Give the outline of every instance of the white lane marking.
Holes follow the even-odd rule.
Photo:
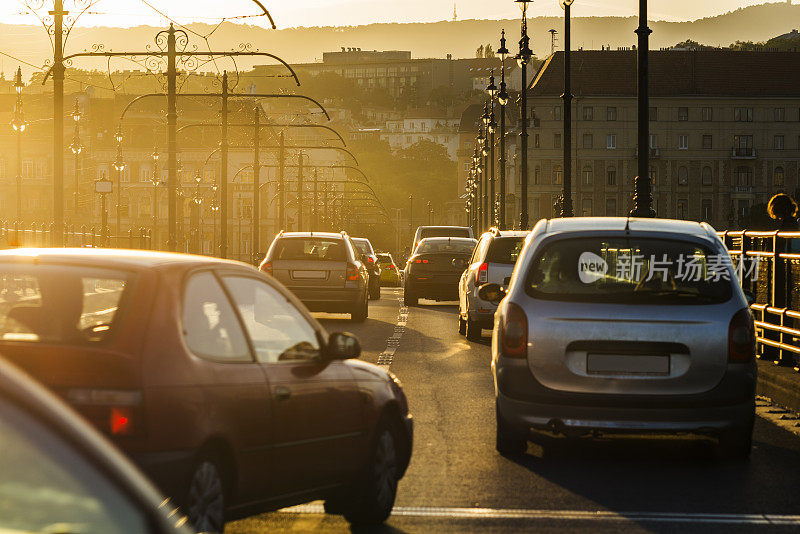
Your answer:
[[[404,333],[408,319],[408,307],[405,306],[403,296],[399,289],[393,289],[392,293],[398,297],[398,301],[400,305],[397,322],[392,334],[387,340],[387,344],[386,348],[378,357],[377,364],[389,368],[393,362],[394,356],[399,346],[401,337]]]
[[[492,519],[496,520],[517,519],[542,520],[586,521],[624,522],[629,521],[663,523],[695,523],[718,524],[767,525],[781,525],[800,526],[800,515],[760,514],[673,513],[669,512],[623,512],[603,511],[512,509],[441,507],[396,507],[392,511],[392,516],[403,517],[421,517],[455,519]],[[325,514],[322,504],[307,504],[280,510],[279,513],[296,514]]]

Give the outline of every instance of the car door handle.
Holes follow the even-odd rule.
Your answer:
[[[280,386],[276,387],[274,395],[275,395],[276,400],[280,401],[284,401],[288,400],[291,396],[291,391],[285,387]]]

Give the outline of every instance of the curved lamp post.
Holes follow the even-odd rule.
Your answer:
[[[501,35],[501,45],[497,52],[501,58],[501,78],[500,89],[496,96],[500,107],[500,179],[499,189],[500,203],[499,208],[500,230],[506,229],[507,220],[506,219],[506,148],[505,144],[506,130],[506,107],[509,102],[509,96],[505,79],[505,62],[510,53],[506,45],[505,30],[503,29]]]
[[[516,58],[521,71],[522,84],[520,102],[520,143],[521,147],[520,154],[521,159],[520,166],[521,180],[520,178],[521,192],[520,220],[519,224],[521,230],[527,230],[529,225],[528,202],[528,133],[527,90],[527,66],[531,61],[533,54],[530,48],[530,40],[527,29],[527,8],[531,0],[515,0],[522,10],[522,20],[520,46],[520,50]]]

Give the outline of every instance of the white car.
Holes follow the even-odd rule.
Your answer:
[[[492,329],[494,314],[497,308],[497,304],[481,299],[477,294],[480,286],[491,282],[504,287],[508,287],[515,264],[529,231],[503,231],[493,228],[481,236],[467,267],[461,277],[459,284],[459,332],[473,342],[481,339],[483,329]]]

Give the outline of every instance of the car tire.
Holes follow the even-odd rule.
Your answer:
[[[459,316],[459,334],[462,335],[466,335],[467,329],[467,325],[466,321],[463,317]]]
[[[379,300],[381,296],[381,285],[379,281],[378,283],[372,284],[369,289],[369,300]]]
[[[418,296],[410,292],[407,287],[404,292],[404,302],[405,306],[409,307],[413,307],[418,305]]]
[[[736,462],[744,462],[749,458],[752,448],[752,443],[753,423],[742,426],[737,426],[726,429],[720,433],[717,447],[717,451],[720,458],[724,460]]]
[[[498,409],[496,409],[496,449],[501,455],[512,457],[524,454],[527,449],[528,434],[524,429],[513,426],[503,418]]]
[[[399,479],[397,434],[393,431],[391,426],[380,422],[377,427],[368,465],[355,484],[351,492],[348,501],[344,506],[342,512],[345,518],[351,525],[359,527],[373,527],[382,524],[389,516],[394,506]]]
[[[368,318],[369,312],[369,301],[367,296],[365,295],[363,302],[356,311],[351,312],[351,321],[358,323],[363,323]]]
[[[196,463],[189,481],[187,492],[183,500],[184,510],[189,522],[197,532],[207,532],[220,533],[224,531],[225,521],[225,480],[220,461],[212,455],[206,455]]]
[[[478,322],[470,320],[468,316],[465,320],[465,330],[466,338],[470,341],[477,342],[482,340],[482,329]]]

